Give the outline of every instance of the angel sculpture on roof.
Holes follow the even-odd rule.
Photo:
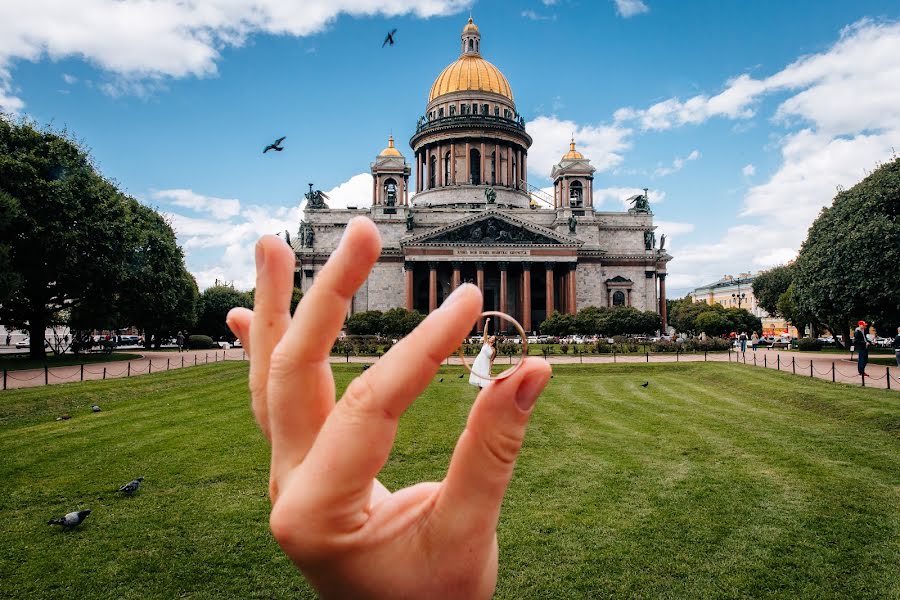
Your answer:
[[[313,183],[309,183],[309,192],[303,195],[307,200],[307,208],[316,209],[327,209],[328,207],[325,202],[325,200],[330,199],[325,193],[320,190],[313,190]]]

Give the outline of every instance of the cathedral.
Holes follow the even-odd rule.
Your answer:
[[[428,314],[463,281],[477,285],[484,293],[484,310],[498,310],[512,315],[531,333],[553,311],[573,314],[585,306],[627,306],[659,312],[666,325],[665,282],[667,262],[673,258],[664,249],[664,235],[658,246],[646,192],[630,199],[633,206],[626,211],[596,211],[593,206],[594,168],[573,142],[550,173],[553,184],[552,196],[527,183],[527,157],[532,141],[516,108],[511,86],[500,70],[482,57],[480,31],[470,17],[461,34],[461,55],[436,77],[410,143],[414,169],[391,139],[371,164],[373,182],[371,207],[330,209],[323,194],[310,190],[295,246],[297,286],[306,291],[338,243],[349,219],[362,214],[376,223],[383,241],[383,251],[371,274],[352,300],[350,313],[404,307]]]

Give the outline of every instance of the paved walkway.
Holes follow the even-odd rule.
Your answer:
[[[548,357],[551,364],[588,364],[698,362],[739,362],[749,367],[768,368],[836,382],[863,385],[849,354],[760,350],[755,353],[749,350],[745,353],[671,354],[637,354],[595,355],[556,355]],[[108,379],[135,376],[217,362],[247,360],[243,350],[238,348],[229,350],[187,351],[182,353],[150,351],[143,352],[140,359],[49,368],[8,372],[4,389],[32,387],[76,381]],[[900,368],[870,364],[867,369],[870,376],[865,381],[866,387],[887,388],[900,391]],[[376,362],[377,357],[352,357],[332,356],[330,362],[364,364]],[[494,364],[498,367],[516,360],[515,356],[500,356]],[[461,365],[461,359],[455,355],[447,359],[447,364]]]

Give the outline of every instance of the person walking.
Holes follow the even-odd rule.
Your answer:
[[[866,377],[870,376],[864,371],[868,361],[868,349],[870,344],[865,332],[867,324],[864,320],[860,320],[854,334],[854,349],[857,353],[858,372],[861,377]]]
[[[894,350],[895,354],[895,359],[897,363],[898,367],[900,367],[900,326],[897,329],[897,334],[894,338],[892,346]]]
[[[497,353],[496,344],[497,340],[496,336],[489,335],[490,319],[485,320],[483,335],[483,345],[472,366],[469,383],[478,387],[482,388],[490,382],[489,378],[491,374],[492,365]]]
[[[747,345],[748,337],[745,331],[740,334],[739,339],[740,343],[740,347],[742,354],[745,354]]]
[[[758,347],[759,341],[759,337],[758,333],[755,330],[752,334],[750,339],[751,343],[751,347],[753,352],[756,352]]]
[[[180,330],[177,335],[176,342],[178,347],[178,351],[181,352],[183,351],[185,338],[184,339],[184,335]]]
[[[11,334],[9,333],[7,333],[6,338],[6,346],[10,346],[11,344]]]

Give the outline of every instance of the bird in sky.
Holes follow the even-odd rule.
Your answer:
[[[648,381],[641,384],[641,387],[647,388],[649,385],[649,381]]]
[[[382,47],[384,47],[389,44],[391,45],[391,46],[395,44],[394,37],[392,37],[396,34],[397,30],[396,28],[395,28],[388,33],[383,43]]]
[[[264,148],[263,155],[270,150],[281,151],[285,149],[280,145],[286,138],[286,136],[282,136],[284,137],[279,138],[271,144],[270,144]]]
[[[120,487],[118,491],[123,493],[128,496],[132,496],[139,488],[141,483],[145,478],[141,476],[127,483]]]
[[[48,520],[48,525],[59,525],[63,527],[63,529],[69,529],[75,527],[84,521],[84,520],[92,511],[89,509],[78,511],[74,511],[67,514],[60,518]]]

